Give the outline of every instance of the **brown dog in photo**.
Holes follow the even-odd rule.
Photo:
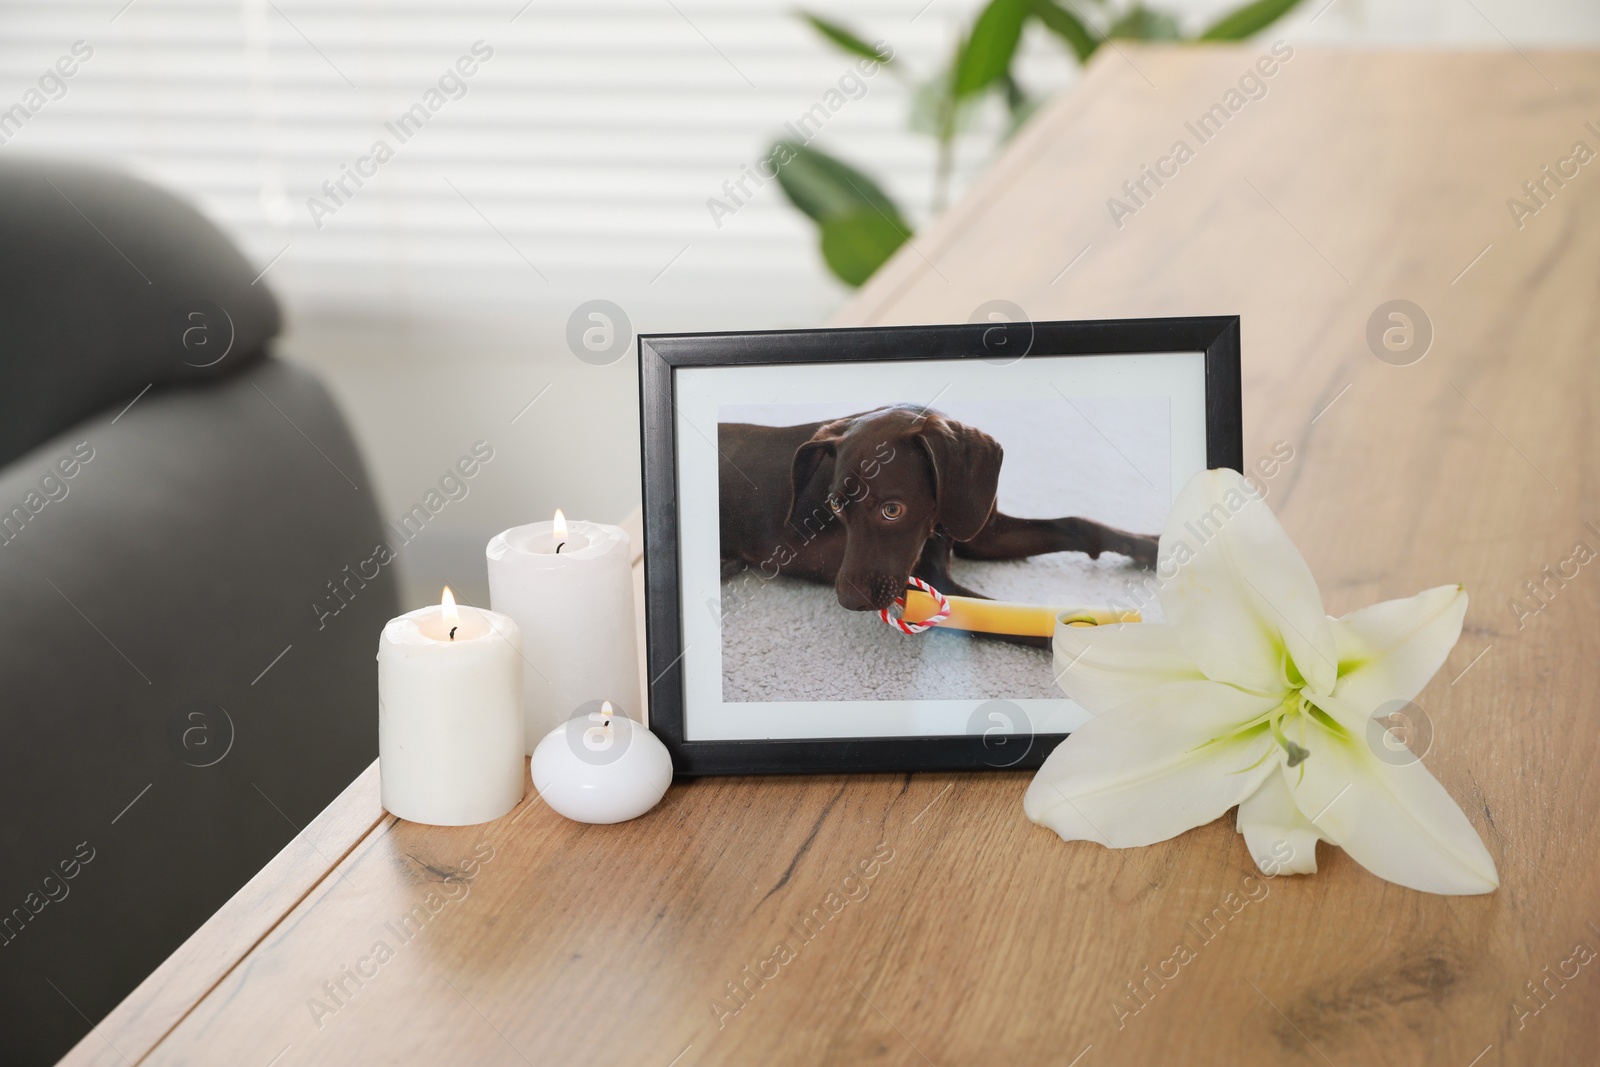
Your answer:
[[[857,612],[889,608],[914,575],[949,595],[984,597],[950,578],[950,553],[972,560],[1009,560],[1062,551],[1080,551],[1094,558],[1107,551],[1125,555],[1147,568],[1156,565],[1158,537],[1125,532],[1085,518],[1021,519],[997,511],[996,497],[1004,450],[991,436],[932,411],[908,406],[889,406],[831,421],[780,427],[725,422],[718,427],[721,560],[725,578],[751,567],[770,579],[780,574],[833,585],[840,606]]]

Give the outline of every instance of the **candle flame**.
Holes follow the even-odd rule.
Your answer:
[[[603,717],[608,718],[612,717],[614,714],[613,705],[608,701],[603,701],[600,713]]]
[[[559,543],[566,540],[568,535],[568,528],[566,519],[562,511],[558,508],[554,513],[553,526],[553,540]]]
[[[441,602],[442,613],[445,624],[450,627],[459,626],[460,618],[455,598],[450,588],[445,586],[442,593]]]

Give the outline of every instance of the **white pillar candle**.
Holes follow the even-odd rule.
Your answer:
[[[521,641],[518,624],[506,615],[467,606],[457,607],[447,587],[444,603],[419,609],[391,620],[384,628],[379,645],[379,752],[382,806],[404,820],[437,825],[467,825],[491,821],[509,812],[522,798],[525,790]]]
[[[579,521],[567,524],[558,510],[556,520],[515,527],[493,536],[486,548],[491,607],[515,619],[523,632],[525,733],[529,756],[540,740],[585,705],[605,699],[623,713],[643,722],[636,648],[631,556],[627,533],[619,527]]]

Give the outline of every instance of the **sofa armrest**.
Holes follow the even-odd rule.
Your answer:
[[[0,160],[0,320],[6,328],[0,349],[0,465],[9,462],[55,434],[150,385],[195,384],[227,377],[260,357],[280,326],[279,307],[248,261],[211,222],[178,196],[128,175],[80,163],[10,156]]]

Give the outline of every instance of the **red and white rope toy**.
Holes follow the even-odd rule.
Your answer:
[[[949,617],[951,610],[949,602],[945,596],[926,582],[913,576],[908,579],[909,584],[928,594],[938,602],[938,610],[921,623],[908,623],[898,618],[891,617],[889,608],[880,609],[880,616],[884,622],[906,634],[916,634],[937,626]],[[903,595],[896,599],[894,603],[904,611],[905,599]]]

